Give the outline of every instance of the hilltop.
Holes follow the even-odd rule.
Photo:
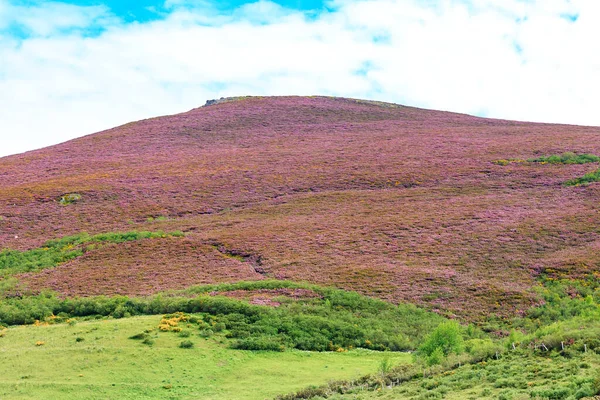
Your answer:
[[[600,267],[600,241],[599,184],[569,186],[564,183],[597,169],[597,165],[524,161],[562,153],[600,154],[600,128],[497,120],[369,101],[323,97],[240,97],[197,108],[185,113],[135,122],[47,148],[0,159],[0,249],[28,250],[42,247],[48,241],[86,232],[91,235],[127,231],[181,231],[185,235],[158,237],[149,241],[123,241],[86,249],[85,253],[55,267],[17,275],[21,291],[54,290],[67,297],[106,294],[145,295],[168,289],[181,289],[198,284],[271,279],[303,281],[350,290],[396,303],[409,302],[469,321],[478,321],[491,314],[505,316],[519,314],[542,301],[533,289],[540,275],[571,278],[597,273]]]

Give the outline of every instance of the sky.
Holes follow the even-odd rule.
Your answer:
[[[328,95],[370,99],[496,118],[600,126],[600,0],[283,0],[279,1],[209,0],[68,0],[62,1],[0,0],[0,156],[36,149],[140,119],[188,111],[214,98],[244,95]]]

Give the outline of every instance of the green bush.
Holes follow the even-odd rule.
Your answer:
[[[436,347],[430,354],[426,354],[425,356],[427,365],[432,366],[441,364],[445,356],[444,352],[443,352],[442,348],[438,347]]]
[[[191,341],[188,340],[180,342],[178,347],[186,349],[189,349],[194,347],[194,343]]]
[[[498,395],[498,400],[511,400],[514,398],[515,392],[511,390],[503,390],[505,391],[501,391]]]
[[[200,333],[199,335],[202,337],[206,338],[210,337],[214,335],[214,331],[211,329],[203,329]]]
[[[279,351],[280,352],[285,350],[285,346],[281,342],[279,338],[274,337],[268,338],[270,337],[250,337],[250,338],[238,340],[231,346],[236,349],[249,350]]]
[[[538,163],[561,164],[582,164],[600,162],[600,157],[593,154],[578,154],[571,152],[567,152],[559,155],[554,155],[536,158],[526,160],[529,162]]]
[[[477,362],[486,360],[493,357],[498,353],[502,353],[502,348],[498,343],[493,341],[490,339],[472,339],[465,342],[465,349],[471,357],[471,362]]]
[[[560,400],[565,399],[571,395],[571,390],[567,387],[558,387],[556,388],[533,390],[529,393],[531,398],[540,398],[552,400]]]
[[[379,373],[383,375],[389,373],[393,366],[389,358],[390,357],[386,357],[382,359],[379,365]]]
[[[305,285],[323,297],[282,303],[281,307],[273,308],[249,304],[245,301],[223,297],[207,295],[188,297],[189,291],[177,292],[145,298],[131,298],[123,296],[61,299],[51,292],[22,298],[12,298],[0,303],[0,324],[6,325],[29,324],[38,321],[59,322],[71,317],[109,316],[117,318],[139,315],[171,314],[177,312],[191,313],[202,335],[207,337],[217,332],[224,332],[226,337],[242,341],[242,346],[255,346],[253,341],[261,342],[261,338],[279,337],[281,344],[287,348],[316,351],[334,351],[360,347],[376,350],[414,350],[423,340],[424,333],[431,331],[443,321],[442,317],[410,305],[395,305],[344,291]],[[279,282],[280,287],[295,285],[288,282]],[[276,287],[273,282],[266,282],[265,286]],[[51,316],[64,315],[60,319]],[[251,287],[260,287],[254,282]],[[242,282],[239,286],[250,285]]]
[[[576,399],[580,399],[586,397],[592,397],[599,393],[594,389],[593,384],[588,384],[583,385],[576,391],[574,395]]]
[[[428,335],[423,343],[419,348],[419,353],[423,355],[427,359],[429,364],[433,365],[432,361],[437,361],[441,356],[444,357],[452,353],[459,354],[463,352],[464,348],[464,344],[459,324],[453,321],[449,321],[441,324]]]
[[[593,390],[595,395],[596,395],[600,394],[600,370],[598,373],[597,371],[592,387]]]
[[[80,201],[83,197],[79,194],[77,193],[70,193],[62,196],[59,202],[62,205],[67,205]]]
[[[566,186],[576,186],[589,184],[595,182],[600,182],[600,169],[597,170],[586,174],[582,177],[570,180],[566,182],[565,183]]]

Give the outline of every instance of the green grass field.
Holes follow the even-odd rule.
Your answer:
[[[389,357],[394,364],[409,363],[412,357],[405,353],[376,352],[367,350],[356,350],[342,353],[289,351],[283,352],[256,352],[228,349],[223,338],[217,335],[207,339],[194,334],[188,338],[182,338],[171,332],[160,332],[156,329],[162,316],[144,316],[121,319],[113,319],[44,326],[20,326],[6,329],[0,339],[0,399],[227,399],[262,399],[297,390],[312,384],[323,384],[335,379],[350,379],[375,372],[383,359]],[[155,329],[151,334],[155,344],[149,346],[128,338],[147,329]],[[194,342],[194,348],[184,349],[177,347],[183,339]]]

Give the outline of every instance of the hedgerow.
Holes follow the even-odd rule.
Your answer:
[[[206,328],[217,332],[224,331],[234,348],[258,350],[279,350],[283,347],[319,351],[344,351],[354,347],[398,351],[415,349],[421,342],[425,334],[443,322],[445,318],[410,305],[395,305],[342,290],[282,282],[280,286],[303,286],[318,290],[323,297],[297,301],[284,302],[275,308],[250,304],[246,301],[205,294],[193,297],[185,297],[175,293],[144,298],[134,298],[123,296],[60,299],[56,294],[48,292],[35,296],[8,299],[0,304],[0,325],[29,324],[50,319],[57,323],[74,317],[108,317],[121,318],[136,315],[151,315],[181,312],[199,315]],[[274,288],[277,283],[266,281],[264,286]],[[249,284],[241,283],[238,288]],[[253,283],[255,289],[259,284]]]

